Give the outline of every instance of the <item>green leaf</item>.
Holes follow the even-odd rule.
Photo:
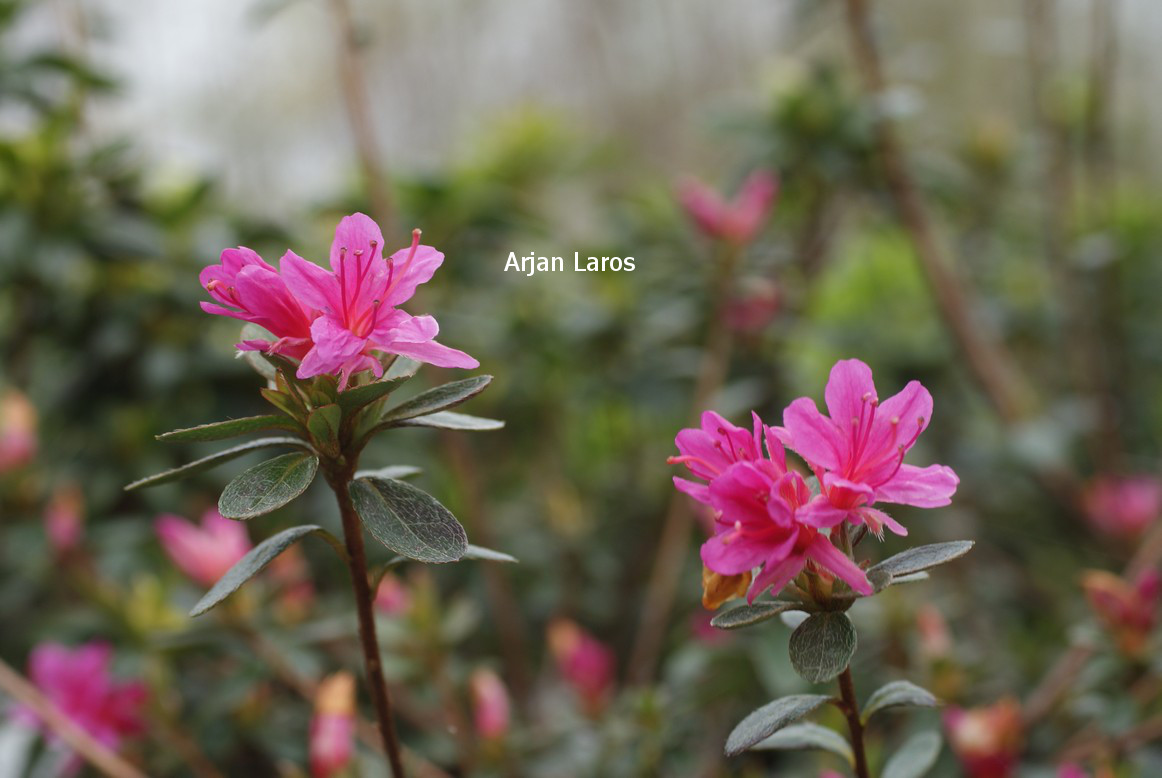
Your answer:
[[[385,371],[384,380],[398,381],[401,382],[411,378],[417,373],[422,363],[404,356],[398,356]]]
[[[138,480],[123,488],[127,491],[163,484],[191,476],[204,471],[258,449],[285,446],[309,450],[309,446],[301,439],[286,437],[263,438],[236,446],[173,469]]]
[[[399,422],[445,410],[460,404],[481,392],[493,380],[491,375],[480,375],[442,385],[426,391],[388,411],[381,422]]]
[[[898,680],[886,684],[878,689],[870,696],[865,705],[861,716],[865,724],[876,712],[893,707],[911,706],[916,707],[937,707],[939,703],[935,696],[930,692],[917,685],[905,680]]]
[[[733,757],[751,748],[784,727],[797,721],[825,703],[831,698],[825,695],[793,695],[776,700],[752,712],[737,725],[728,737],[725,749],[726,756]]]
[[[789,647],[791,663],[800,676],[812,683],[826,682],[838,676],[848,665],[857,645],[857,636],[853,625],[844,612],[824,612],[814,614],[795,629],[790,638]]]
[[[375,477],[398,480],[416,475],[422,472],[420,468],[408,465],[396,465],[375,469],[369,469],[357,471],[354,476],[355,479]]]
[[[450,512],[430,495],[402,481],[372,477],[354,480],[349,487],[356,510],[372,535],[387,547],[399,554],[417,561],[439,563],[456,561],[464,556],[468,546],[465,530]]]
[[[282,391],[264,386],[260,391],[260,395],[269,403],[284,413],[293,418],[302,418],[303,410],[297,399],[289,391]]]
[[[338,456],[340,450],[339,435],[342,412],[338,404],[329,404],[313,409],[307,419],[307,427],[315,444],[319,450],[333,457]]]
[[[251,432],[275,429],[294,431],[298,428],[294,421],[283,415],[264,415],[221,421],[172,431],[157,436],[158,440],[178,442],[196,442],[220,440]]]
[[[880,778],[921,778],[933,767],[940,753],[942,742],[940,735],[933,730],[912,735],[904,744],[886,763]]]
[[[884,588],[892,583],[894,579],[923,571],[935,566],[957,559],[967,553],[974,545],[974,541],[952,541],[942,543],[913,547],[893,556],[869,568],[867,574],[877,590]]]
[[[790,725],[776,732],[764,740],[753,746],[750,750],[786,750],[819,749],[828,751],[841,757],[850,765],[854,765],[854,754],[846,738],[832,729],[808,722]]]
[[[228,518],[244,520],[269,513],[289,503],[303,493],[314,479],[320,461],[315,455],[306,453],[292,453],[283,455],[251,467],[239,475],[223,490],[218,503],[219,513]]]
[[[385,397],[401,385],[409,376],[404,376],[394,379],[384,378],[365,385],[349,388],[338,395],[338,404],[345,414],[350,414],[364,407]]]
[[[776,601],[762,601],[729,609],[714,616],[710,622],[713,627],[725,630],[737,629],[766,621],[786,611],[802,609],[802,604],[793,602],[774,600]]]
[[[491,561],[507,563],[518,563],[517,559],[511,555],[486,548],[469,544],[461,560],[472,560]]]
[[[263,569],[276,557],[291,545],[309,534],[320,534],[345,558],[346,554],[340,541],[318,525],[305,525],[285,530],[264,541],[250,551],[231,568],[201,599],[190,612],[191,617],[199,616],[213,608]]]
[[[431,414],[398,422],[392,426],[405,427],[427,427],[452,430],[485,431],[500,429],[506,425],[503,421],[447,411],[439,411]]]

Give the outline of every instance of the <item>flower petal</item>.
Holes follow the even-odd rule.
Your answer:
[[[813,400],[803,397],[792,402],[784,412],[784,423],[786,432],[790,435],[790,447],[801,455],[812,467],[821,467],[831,470],[839,469],[847,457],[850,442],[841,435],[833,422],[819,412]],[[780,435],[777,429],[774,434]]]
[[[709,488],[706,484],[702,484],[675,476],[673,478],[674,485],[679,491],[685,493],[693,499],[703,504],[710,505],[710,495]]]
[[[355,258],[355,252],[359,252],[358,261],[350,263],[348,271],[357,272],[366,267],[372,259],[382,255],[384,240],[381,230],[374,220],[362,213],[358,212],[342,218],[336,228],[330,251],[330,262],[333,271],[339,276],[345,258]],[[358,281],[356,275],[345,279],[349,282],[357,281],[350,289],[356,288]]]
[[[950,503],[959,483],[959,478],[951,468],[936,464],[922,468],[905,464],[899,468],[895,476],[886,483],[876,488],[876,500],[927,508],[946,506]]]
[[[439,367],[469,369],[478,367],[480,363],[474,358],[462,351],[445,346],[434,341],[430,341],[423,343],[399,342],[389,344],[374,344],[373,348],[400,355]]]
[[[870,367],[858,359],[839,360],[833,367],[825,391],[825,398],[830,416],[836,427],[847,430],[853,419],[859,420],[864,409],[865,398],[875,398],[876,394]]]
[[[776,595],[796,576],[801,572],[805,564],[805,557],[801,554],[794,554],[786,558],[774,559],[768,559],[760,573],[755,579],[747,595],[748,603],[753,604],[754,600],[769,588]]]
[[[733,536],[728,532],[709,539],[702,545],[700,555],[705,565],[713,571],[723,575],[737,575],[751,570],[761,564],[766,554],[766,549],[759,545],[729,540]]]
[[[431,279],[444,260],[444,254],[431,246],[419,245],[409,261],[410,248],[400,250],[391,255],[388,261],[390,265],[389,271],[390,283],[385,293],[385,303],[395,306],[401,304],[413,296],[417,287]]]
[[[834,546],[828,537],[819,534],[807,548],[806,553],[808,557],[845,582],[854,590],[865,595],[873,594],[873,589],[865,574],[854,561],[847,557],[844,553]]]

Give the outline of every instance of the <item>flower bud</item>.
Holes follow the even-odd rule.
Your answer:
[[[550,624],[548,638],[549,646],[560,673],[579,695],[588,713],[595,715],[604,707],[612,690],[615,670],[615,658],[611,650],[572,621],[565,619],[556,619]]]
[[[490,669],[480,668],[474,671],[470,679],[470,687],[473,705],[474,724],[478,735],[484,740],[498,740],[506,735],[510,726],[510,704],[508,692],[503,682],[497,674]]]
[[[0,473],[17,469],[31,462],[35,455],[38,447],[37,424],[37,416],[35,408],[24,394],[15,390],[9,390],[0,396]]]
[[[396,576],[388,573],[381,580],[377,589],[374,605],[377,610],[385,615],[398,616],[405,614],[410,610],[412,603],[412,596],[410,592]]]
[[[173,515],[162,515],[155,521],[155,529],[165,552],[178,567],[194,581],[204,586],[212,586],[237,562],[252,549],[244,523],[224,518],[216,509],[210,509],[203,516],[200,527],[180,517]]]
[[[735,198],[730,201],[724,200],[720,194],[701,182],[689,180],[680,184],[678,198],[690,217],[702,232],[711,237],[738,245],[744,245],[753,241],[761,229],[769,213],[778,189],[777,179],[770,171],[760,170],[751,174],[743,184]]]
[[[702,605],[708,610],[715,610],[725,602],[736,597],[744,597],[751,583],[752,575],[749,571],[736,575],[726,575],[720,574],[703,565],[702,578],[703,593],[702,598]]]
[[[55,489],[44,511],[43,517],[47,536],[50,544],[58,556],[64,556],[77,547],[83,535],[84,509],[84,498],[79,486],[71,482],[59,486]]]
[[[956,753],[968,778],[1008,778],[1014,774],[1023,739],[1020,705],[1015,699],[1005,698],[990,706],[970,709],[950,708],[945,711],[943,719],[952,749]]]
[[[1145,653],[1150,635],[1157,624],[1157,617],[1162,591],[1162,579],[1156,571],[1146,571],[1131,582],[1105,571],[1087,571],[1082,578],[1082,587],[1096,617],[1107,629],[1115,641],[1120,651],[1131,657],[1140,657]]]
[[[1103,476],[1093,479],[1085,489],[1082,499],[1085,516],[1093,528],[1102,534],[1117,538],[1128,539],[1136,538],[1162,515],[1162,481],[1152,476],[1141,475],[1129,477]]]

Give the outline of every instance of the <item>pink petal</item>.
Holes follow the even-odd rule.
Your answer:
[[[866,596],[873,594],[873,589],[865,574],[855,563],[836,547],[832,543],[828,537],[820,535],[807,547],[807,556],[830,572],[844,581],[854,590]]]
[[[693,499],[703,504],[710,505],[710,495],[709,486],[675,476],[673,479],[674,484],[678,491],[685,493]]]
[[[352,264],[350,270],[357,270],[359,265],[364,265],[373,258],[382,255],[384,240],[381,230],[374,220],[362,213],[358,212],[342,218],[337,226],[330,251],[330,262],[333,271],[339,276],[341,268],[340,262],[344,255],[349,258],[354,256],[354,252],[359,251],[362,262]],[[349,277],[348,281],[355,280]]]
[[[870,367],[858,359],[839,360],[833,367],[825,391],[825,399],[831,419],[836,427],[842,430],[851,430],[853,420],[859,420],[864,413],[865,399],[875,398],[876,394]]]
[[[700,554],[702,560],[710,569],[723,575],[737,575],[751,570],[761,564],[766,556],[766,550],[762,545],[746,543],[741,539],[732,542],[723,540],[732,536],[725,534],[708,539],[702,546]]]
[[[376,344],[375,348],[381,348],[389,353],[399,354],[437,367],[470,369],[478,367],[480,363],[474,358],[462,351],[454,349],[432,341],[424,343],[396,343],[382,345]]]
[[[338,280],[335,275],[297,255],[292,251],[287,251],[280,261],[282,276],[288,288],[301,302],[314,309],[339,317],[343,312],[343,303]]]
[[[254,321],[277,337],[308,337],[310,333],[310,319],[301,304],[292,296],[283,279],[272,270],[253,266],[243,269],[236,278],[235,287],[238,297],[244,308],[254,315]]]
[[[723,521],[732,524],[736,522],[764,528],[776,521],[785,526],[790,523],[790,509],[784,500],[773,493],[774,480],[752,462],[742,462],[733,465],[712,481],[709,486],[712,507],[722,515]],[[772,510],[778,518],[772,518]]]
[[[397,306],[411,298],[419,285],[428,282],[444,261],[444,254],[431,246],[419,245],[409,262],[408,258],[411,249],[402,249],[392,254],[389,260],[391,267],[389,272],[391,280],[385,296],[386,304]]]
[[[748,603],[753,604],[754,600],[769,588],[776,597],[789,582],[801,572],[805,564],[805,557],[800,554],[796,554],[782,559],[782,555],[767,560],[762,570],[755,578],[747,594]]]
[[[865,448],[868,453],[864,457],[865,461],[870,461],[877,456],[894,461],[899,447],[910,448],[916,437],[927,425],[931,419],[933,403],[930,393],[917,381],[911,381],[897,394],[880,404],[876,412],[875,422]]]
[[[326,373],[336,373],[352,358],[362,353],[367,344],[367,340],[354,335],[329,315],[319,316],[312,324],[311,331],[315,346],[304,358],[297,372],[297,376],[302,379]]]
[[[846,460],[850,445],[849,439],[843,437],[832,421],[819,412],[813,400],[805,397],[794,400],[784,412],[784,426],[790,437],[790,446],[814,467],[821,467],[831,470],[838,470]]]
[[[888,514],[878,509],[864,506],[858,509],[853,515],[863,521],[873,533],[882,538],[882,531],[885,526],[898,536],[908,536],[908,530]]]
[[[833,506],[850,510],[861,505],[873,503],[877,493],[865,483],[850,481],[830,472],[826,472],[822,478],[822,489]]]
[[[941,465],[931,465],[923,468],[904,464],[890,481],[876,488],[876,500],[927,508],[946,506],[950,503],[959,483],[959,478],[951,468]]]
[[[820,495],[812,499],[796,511],[796,520],[803,524],[820,529],[830,528],[839,525],[848,518],[849,510],[836,507],[824,496]]]

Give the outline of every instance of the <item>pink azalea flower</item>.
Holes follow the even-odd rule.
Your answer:
[[[14,470],[31,462],[35,456],[38,447],[37,416],[35,408],[24,394],[15,390],[9,390],[0,395],[0,473]]]
[[[155,523],[155,529],[164,550],[173,562],[191,579],[205,586],[210,586],[217,582],[231,567],[251,550],[252,546],[243,523],[224,518],[215,508],[204,512],[200,527],[178,516],[167,514],[160,516]]]
[[[591,635],[574,622],[566,619],[556,619],[549,626],[548,643],[560,673],[579,695],[587,710],[592,714],[599,712],[605,705],[615,683],[616,661],[612,650]]]
[[[761,170],[752,173],[743,184],[733,201],[725,201],[719,193],[702,183],[694,180],[685,181],[679,188],[679,199],[689,215],[701,230],[709,236],[739,245],[750,243],[761,229],[770,210],[778,189],[777,180],[772,172]]]
[[[273,334],[278,341],[252,340],[237,344],[241,350],[259,350],[282,354],[297,359],[304,357],[311,347],[311,322],[319,314],[300,303],[288,288],[283,276],[251,249],[241,247],[221,252],[220,264],[206,267],[199,276],[200,283],[219,304],[202,301],[201,308],[208,313],[228,316],[259,325]]]
[[[389,573],[383,576],[378,586],[374,603],[375,609],[387,615],[398,616],[404,614],[410,609],[412,602],[412,595],[400,580],[395,576]]]
[[[948,506],[960,480],[947,466],[933,465],[923,468],[902,463],[905,455],[928,424],[932,413],[932,395],[917,381],[909,382],[901,392],[881,403],[876,392],[870,367],[856,359],[838,361],[832,369],[824,394],[830,418],[821,414],[812,399],[804,397],[793,401],[784,414],[784,429],[776,430],[783,442],[802,456],[817,473],[822,490],[833,506],[847,511],[851,523],[866,523],[870,529],[880,535],[884,526],[903,536],[908,531],[885,512],[871,506],[879,501],[923,507]]]
[[[375,352],[401,355],[441,367],[474,368],[480,363],[469,355],[434,342],[439,328],[433,316],[412,316],[395,307],[410,299],[419,285],[429,280],[443,261],[444,255],[432,247],[419,245],[420,230],[413,231],[413,244],[385,259],[381,252],[385,241],[376,223],[364,214],[358,213],[343,218],[337,228],[330,255],[332,271],[327,271],[289,251],[282,259],[282,268],[288,287],[300,301],[322,313],[309,326],[313,345],[299,366],[298,377],[305,378],[326,373],[339,373],[344,388],[351,374],[369,369],[380,377],[384,369]]]
[[[502,738],[507,734],[510,724],[510,703],[507,689],[498,675],[490,669],[480,668],[472,673],[469,683],[472,697],[474,725],[478,735],[483,739],[492,740]]]
[[[1085,490],[1083,501],[1086,516],[1095,529],[1110,536],[1131,539],[1138,536],[1162,515],[1162,482],[1153,476],[1142,475],[1122,478],[1111,476],[1104,476],[1093,479]]]
[[[355,679],[350,673],[340,672],[324,679],[320,684],[316,693],[314,715],[311,722],[308,742],[310,767],[313,778],[331,778],[345,769],[351,761],[354,752],[355,720]]]
[[[1162,576],[1155,570],[1145,571],[1131,582],[1107,571],[1086,571],[1082,578],[1082,587],[1094,613],[1112,635],[1121,651],[1130,656],[1142,656],[1147,649],[1149,639],[1158,622],[1159,606],[1162,602]]]
[[[55,643],[47,643],[37,646],[30,655],[28,667],[29,678],[61,712],[103,745],[116,751],[124,737],[143,732],[142,711],[146,696],[146,687],[138,682],[117,683],[109,671],[113,651],[108,644],[93,642],[71,649]],[[36,714],[20,707],[16,714],[31,723],[39,722]]]
[[[990,706],[965,710],[957,707],[948,708],[942,716],[952,749],[956,753],[968,778],[1008,778],[1015,774],[1023,739],[1020,705],[1014,700],[1006,698]]]
[[[79,544],[84,532],[84,498],[79,486],[70,482],[55,489],[44,511],[43,517],[47,536],[52,547],[58,555],[64,555],[76,548]]]
[[[864,572],[832,543],[827,532],[844,522],[848,511],[834,507],[824,495],[813,497],[801,474],[787,469],[784,449],[771,428],[763,424],[754,413],[752,433],[731,424],[714,412],[705,412],[700,429],[681,430],[675,441],[682,455],[668,461],[685,464],[695,476],[710,482],[704,485],[675,477],[675,486],[695,499],[710,504],[716,515],[715,534],[702,546],[701,557],[707,568],[722,575],[735,576],[762,566],[748,593],[749,603],[770,587],[777,593],[801,572],[809,561],[866,595],[873,592]],[[762,453],[764,439],[768,455]]]
[[[732,299],[724,313],[727,326],[739,333],[750,334],[759,333],[773,321],[779,309],[780,297],[778,287],[773,283],[764,279],[751,279],[746,282],[746,288]]]

